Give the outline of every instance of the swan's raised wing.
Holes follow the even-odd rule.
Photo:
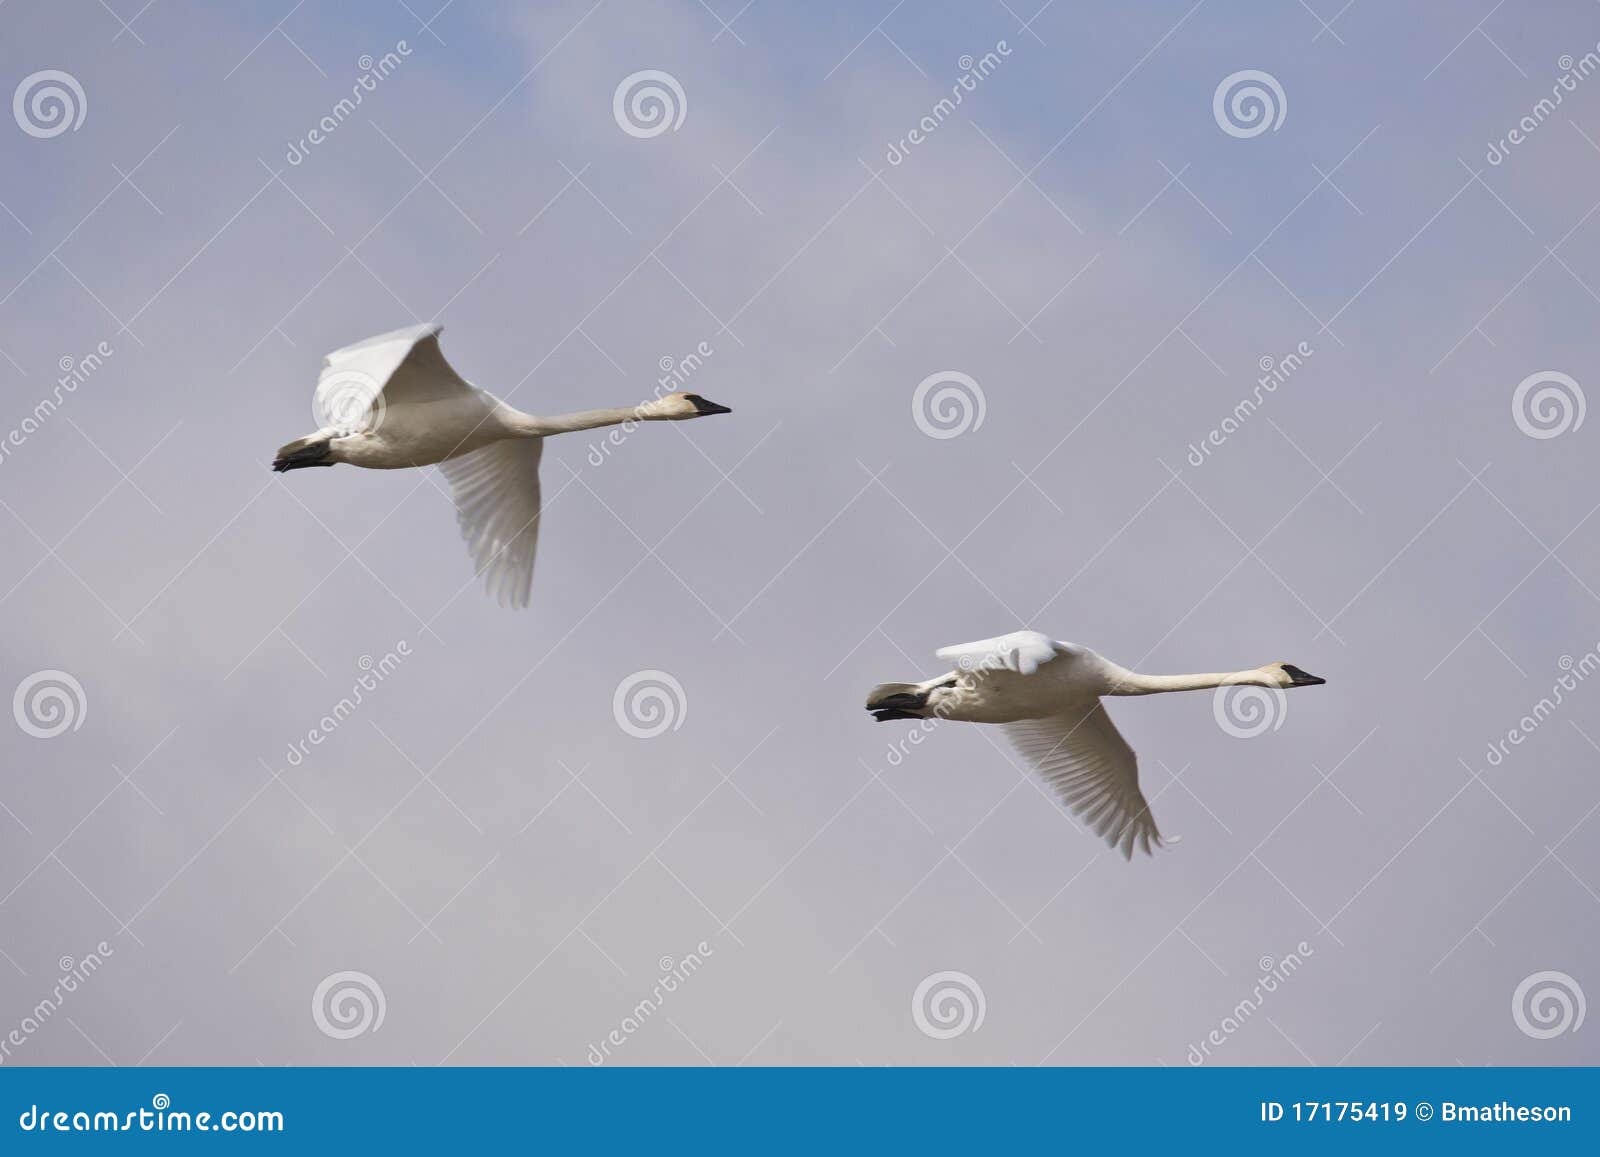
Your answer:
[[[453,489],[460,527],[478,572],[485,576],[487,591],[503,606],[526,607],[529,602],[541,504],[538,470],[543,446],[542,438],[498,441],[476,451],[438,464]]]
[[[381,406],[408,405],[463,397],[477,392],[449,366],[438,345],[442,326],[430,323],[374,336],[326,355],[314,397],[314,408],[323,425],[341,428],[365,428],[373,424]]]
[[[1044,664],[1063,654],[1073,654],[1076,649],[1072,645],[1058,642],[1036,631],[1018,631],[990,639],[940,648],[936,653],[939,658],[954,663],[960,671],[1005,669],[1024,675],[1032,675]]]
[[[1097,699],[1072,706],[1055,715],[1002,725],[1020,756],[1053,788],[1062,801],[1113,847],[1130,859],[1136,844],[1148,853],[1163,842],[1139,785],[1135,753],[1114,726],[1102,703]]]

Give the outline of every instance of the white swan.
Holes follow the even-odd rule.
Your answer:
[[[1081,645],[1057,641],[1035,631],[1019,631],[991,639],[942,648],[937,656],[956,663],[956,670],[921,683],[884,683],[870,691],[866,705],[878,721],[927,718],[1002,724],[1020,756],[1039,773],[1070,809],[1130,860],[1136,843],[1148,853],[1163,842],[1138,783],[1136,755],[1114,726],[1099,698],[1105,695],[1138,695],[1240,684],[1282,689],[1323,684],[1325,680],[1284,662],[1228,673],[1152,676],[1125,669]]]
[[[540,511],[539,465],[545,436],[639,421],[683,420],[732,411],[694,394],[674,393],[631,407],[585,411],[545,419],[522,412],[462,380],[445,359],[439,347],[440,325],[421,325],[380,335],[327,354],[315,394],[314,411],[323,427],[280,448],[272,465],[276,472],[346,463],[375,470],[439,465],[452,487],[460,526],[478,571],[484,574],[489,592],[503,605],[528,606]]]

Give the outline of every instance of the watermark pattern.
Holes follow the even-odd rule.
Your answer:
[[[83,124],[87,114],[87,100],[82,84],[71,74],[62,70],[46,69],[27,75],[14,90],[13,109],[14,119],[23,132],[38,139],[54,138],[70,130],[75,132]]]
[[[114,954],[114,949],[103,939],[79,960],[65,955],[58,962],[59,976],[50,994],[43,998],[0,1039],[0,1065],[10,1059],[13,1050],[22,1046],[64,1005],[67,996],[73,993]]]
[[[1266,996],[1276,992],[1315,952],[1308,942],[1302,941],[1280,959],[1265,954],[1257,963],[1260,974],[1250,994],[1238,1002],[1231,1011],[1197,1043],[1190,1043],[1186,1056],[1189,1065],[1198,1067],[1210,1059],[1213,1049],[1218,1048],[1241,1029],[1253,1014],[1263,1006]]]
[[[591,1066],[599,1067],[611,1059],[613,1050],[619,1048],[645,1025],[652,1015],[662,1008],[668,995],[677,991],[714,953],[713,947],[703,939],[688,953],[680,959],[664,955],[658,962],[659,975],[650,994],[640,1000],[626,1016],[598,1042],[588,1045],[586,1057]]]
[[[115,351],[109,342],[102,340],[89,353],[77,358],[64,354],[58,361],[59,376],[52,392],[39,400],[28,414],[0,440],[0,463],[4,462],[16,448],[20,448],[33,434],[37,433],[61,407],[67,398],[94,375]]]
[[[922,380],[913,392],[911,403],[912,416],[917,427],[923,434],[936,439],[950,439],[981,428],[986,414],[986,395],[976,380],[969,375],[958,371],[947,370],[935,373]]]
[[[81,683],[71,674],[63,670],[47,669],[32,673],[21,681],[14,692],[13,711],[15,722],[24,733],[38,739],[50,739],[81,728],[86,718],[88,707],[87,696]]]
[[[1512,1018],[1518,1029],[1531,1038],[1543,1040],[1580,1030],[1586,1013],[1586,999],[1579,982],[1569,974],[1560,971],[1548,970],[1530,974],[1519,983],[1512,996]]]
[[[1580,384],[1568,374],[1552,370],[1543,370],[1530,375],[1522,380],[1513,392],[1511,406],[1513,419],[1518,429],[1526,436],[1541,440],[1550,439],[1581,428],[1586,412],[1586,399]]]
[[[1213,114],[1218,127],[1231,136],[1242,139],[1252,138],[1270,130],[1276,132],[1286,118],[1287,110],[1286,94],[1278,80],[1269,73],[1254,68],[1234,72],[1223,79],[1215,89],[1213,99]]]
[[[1541,698],[1512,728],[1508,729],[1504,738],[1491,741],[1487,746],[1485,759],[1490,766],[1500,766],[1510,755],[1510,748],[1520,746],[1566,701],[1566,694],[1576,691],[1579,685],[1600,668],[1600,643],[1576,661],[1569,655],[1562,655],[1557,664],[1564,673],[1556,678],[1549,695]]]
[[[312,414],[319,428],[331,428],[343,431],[377,431],[386,413],[386,403],[383,394],[383,384],[370,374],[350,367],[326,373],[319,381],[313,397]]]
[[[963,54],[957,61],[962,73],[951,86],[951,95],[940,99],[905,136],[887,146],[885,159],[893,167],[905,161],[914,147],[924,142],[962,103],[966,95],[976,91],[980,83],[996,70],[1004,58],[1009,57],[1012,51],[1005,39],[997,41],[995,48],[975,60],[971,54]]]
[[[360,971],[346,970],[330,974],[317,985],[311,1000],[312,1019],[320,1031],[330,1038],[341,1040],[351,1039],[380,1029],[386,1014],[386,998],[381,986],[371,975]]]
[[[667,393],[678,392],[715,352],[709,342],[702,340],[691,352],[679,358],[663,355],[657,363],[660,373],[649,401],[658,401]],[[642,415],[648,401],[635,408],[636,417],[610,429],[603,437],[588,446],[587,459],[592,466],[599,467],[607,461],[612,450],[622,445],[644,419]]]
[[[627,734],[638,739],[650,739],[681,728],[687,718],[688,700],[682,684],[670,673],[656,669],[644,669],[629,675],[618,684],[613,697],[613,713],[618,726]]]
[[[313,148],[327,140],[363,102],[366,95],[375,92],[380,82],[390,76],[413,51],[405,39],[397,40],[393,49],[376,59],[369,54],[360,55],[357,62],[360,74],[351,85],[351,95],[340,99],[304,136],[288,144],[285,157],[290,166],[298,166],[306,160]]]
[[[613,94],[613,115],[618,127],[630,136],[640,139],[649,139],[680,128],[687,114],[687,98],[683,87],[675,77],[661,70],[649,69],[632,73],[619,82]]]
[[[899,767],[910,754],[910,749],[919,745],[947,718],[936,709],[934,714],[923,718],[907,732],[904,738],[892,742],[887,746],[886,763],[892,767]]]
[[[1240,399],[1218,426],[1210,431],[1197,443],[1191,443],[1188,447],[1187,459],[1191,465],[1198,468],[1206,462],[1214,449],[1221,447],[1231,435],[1237,432],[1244,424],[1281,385],[1285,384],[1315,351],[1307,341],[1300,341],[1293,351],[1276,359],[1269,355],[1263,355],[1257,363],[1261,373],[1250,395]]]
[[[1562,73],[1551,87],[1551,96],[1542,98],[1510,129],[1498,141],[1490,141],[1484,157],[1490,165],[1497,166],[1505,162],[1513,148],[1527,140],[1554,112],[1563,101],[1565,95],[1576,91],[1579,82],[1600,69],[1600,44],[1576,61],[1570,54],[1564,54],[1558,58],[1557,64]]]
[[[949,970],[934,973],[926,977],[916,986],[911,999],[911,1016],[918,1029],[930,1038],[942,1040],[954,1038],[981,1029],[986,1013],[986,998],[978,981],[965,972]]]
[[[1213,697],[1213,714],[1218,727],[1232,737],[1242,739],[1255,738],[1269,731],[1277,731],[1282,725],[1287,713],[1287,697],[1282,689],[1250,684],[1226,684],[1217,688]]]
[[[941,698],[931,709],[932,713],[919,719],[903,738],[890,743],[886,751],[886,763],[891,767],[899,767],[910,754],[910,749],[919,745],[942,723],[947,721],[949,714],[961,702],[957,697]],[[970,655],[963,655],[957,661],[957,669],[966,674],[978,674],[1007,666],[1007,655],[992,653],[977,659]]]
[[[356,664],[362,672],[353,683],[350,695],[343,697],[307,733],[305,738],[296,741],[287,748],[285,759],[290,766],[299,767],[309,755],[311,747],[321,746],[365,701],[365,696],[371,693],[397,669],[403,660],[413,653],[408,640],[400,640],[392,651],[386,652],[378,661],[364,654]]]

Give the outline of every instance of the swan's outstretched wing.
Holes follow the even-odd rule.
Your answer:
[[[432,323],[389,332],[327,354],[315,393],[315,410],[325,425],[356,427],[368,424],[380,396],[385,407],[459,398],[477,392],[449,366],[438,345],[442,327]]]
[[[1148,853],[1163,842],[1138,783],[1136,754],[1117,730],[1101,702],[1097,699],[1071,707],[1055,715],[1002,725],[1021,757],[1043,777],[1068,807],[1129,860],[1136,844]]]
[[[1024,675],[1033,675],[1040,666],[1063,654],[1072,654],[1077,649],[1072,645],[1058,642],[1036,631],[1018,631],[994,638],[940,648],[936,653],[939,658],[954,663],[960,671],[1004,669]]]
[[[538,473],[543,439],[501,440],[465,455],[442,462],[440,468],[452,487],[461,529],[478,572],[485,576],[487,591],[503,606],[526,607],[529,601],[540,513],[540,485]]]

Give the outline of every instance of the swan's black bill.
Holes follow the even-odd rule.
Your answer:
[[[697,414],[702,415],[724,414],[732,412],[731,408],[709,401],[696,394],[685,394],[684,397],[695,407]]]
[[[1296,687],[1305,686],[1322,685],[1326,683],[1325,679],[1310,674],[1295,666],[1288,664],[1283,664],[1283,670],[1291,678],[1291,686]]]

